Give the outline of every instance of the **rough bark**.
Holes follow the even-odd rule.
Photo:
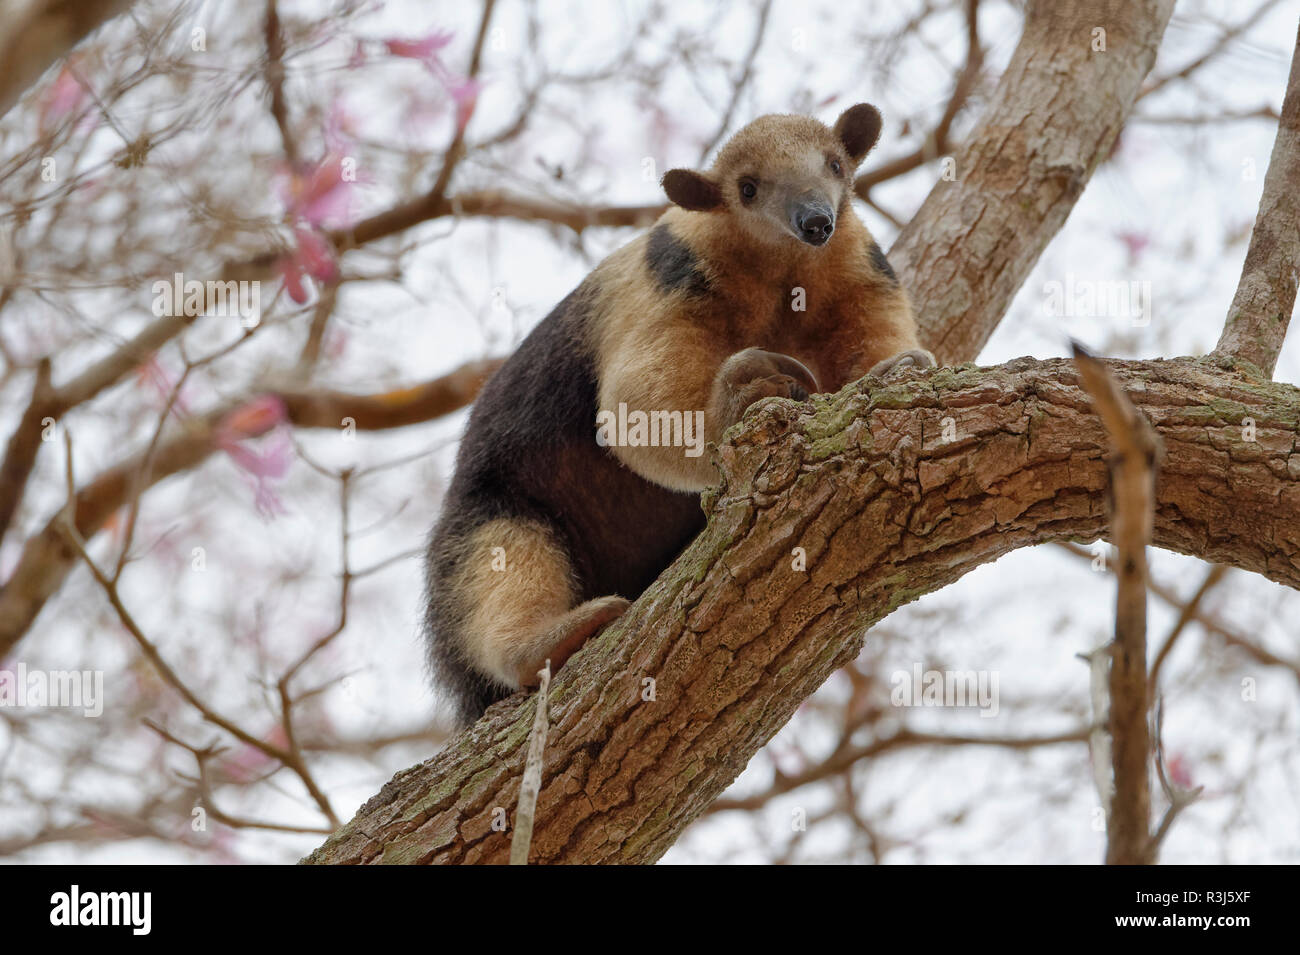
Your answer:
[[[1300,26],[1297,37],[1281,114],[1248,251],[1240,278],[1216,352],[1244,358],[1272,374],[1294,309],[1300,274]]]
[[[719,451],[723,483],[705,499],[709,526],[622,620],[565,664],[551,686],[552,724],[533,839],[533,862],[649,862],[659,857],[830,674],[857,656],[867,628],[897,608],[1019,547],[1056,540],[1092,540],[1106,533],[1107,437],[1070,361],[1019,359],[1001,367],[941,369],[867,390],[868,380],[806,406],[770,401]],[[1158,546],[1255,571],[1288,586],[1300,587],[1300,389],[1260,379],[1253,369],[1225,370],[1208,359],[1107,363],[1165,443],[1153,539]],[[519,694],[498,705],[434,759],[399,774],[307,861],[315,863],[493,863],[507,860],[511,834],[492,830],[494,808],[514,809],[534,700]],[[794,547],[807,551],[807,572],[791,570]],[[957,439],[943,442],[944,417],[952,417]],[[1256,441],[1245,441],[1245,417],[1255,420]],[[654,701],[642,700],[645,679],[654,679]]]

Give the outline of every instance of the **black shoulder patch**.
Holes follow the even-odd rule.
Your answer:
[[[696,256],[682,240],[675,236],[666,224],[660,224],[653,229],[648,238],[646,256],[647,266],[657,282],[661,291],[665,293],[683,291],[689,294],[702,294],[709,290],[708,281],[698,268]]]
[[[878,271],[884,275],[892,281],[897,282],[897,278],[885,254],[879,245],[873,240],[870,247],[869,253],[872,263]]]

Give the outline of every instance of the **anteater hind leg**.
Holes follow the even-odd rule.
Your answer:
[[[457,590],[461,605],[467,609],[461,634],[464,655],[471,664],[500,683],[513,688],[538,685],[537,672],[549,658],[554,672],[591,636],[624,612],[629,602],[618,596],[596,598],[575,606],[577,588],[568,554],[551,530],[538,522],[499,518],[476,529],[470,541]]]

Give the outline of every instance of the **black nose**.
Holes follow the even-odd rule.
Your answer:
[[[831,236],[834,230],[834,221],[832,216],[823,211],[807,211],[799,217],[797,223],[802,241],[815,245],[820,245],[826,242]]]

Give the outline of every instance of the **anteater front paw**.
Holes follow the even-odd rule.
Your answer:
[[[748,348],[731,356],[719,370],[715,390],[725,428],[739,421],[748,407],[763,398],[778,397],[802,401],[821,390],[815,377],[803,363],[790,356],[757,348]]]

